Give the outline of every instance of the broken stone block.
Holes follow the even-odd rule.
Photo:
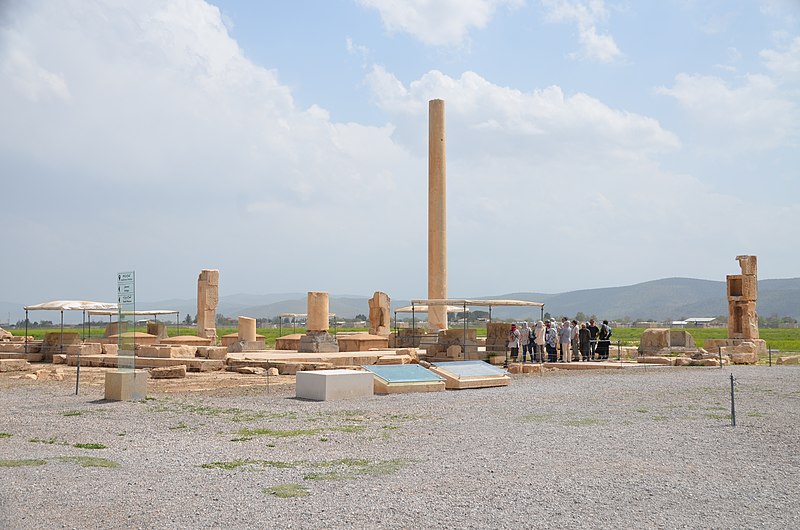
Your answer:
[[[66,364],[67,359],[67,355],[65,354],[54,354],[52,358],[52,363],[55,364]]]
[[[72,344],[64,347],[64,352],[69,355],[74,355],[78,354],[83,355],[97,355],[102,354],[102,345],[99,343],[85,343],[81,344]]]
[[[456,345],[452,345],[447,348],[447,357],[449,358],[458,359],[462,357],[462,351],[461,346]]]
[[[242,374],[257,375],[263,375],[266,371],[263,367],[242,366],[244,367],[239,367],[235,369],[235,371]]]
[[[672,366],[674,363],[674,358],[669,357],[649,356],[642,356],[637,358],[638,363],[654,364]]]
[[[25,371],[29,370],[31,368],[29,363],[24,359],[0,359],[0,372]]]
[[[186,377],[187,367],[186,365],[174,365],[176,366],[170,366],[153,368],[149,369],[150,379],[173,379],[184,378]]]
[[[197,346],[197,356],[209,359],[223,360],[226,358],[228,351],[227,347],[215,346]]]
[[[64,379],[63,371],[60,369],[46,368],[35,371],[37,380],[63,381]]]
[[[118,349],[119,349],[117,344],[103,344],[102,347],[102,353],[108,355],[118,355]]]
[[[796,355],[792,356],[782,356],[778,358],[776,364],[785,365],[796,365],[800,364],[800,355]]]
[[[274,367],[270,367],[267,371],[267,375],[270,376],[277,376],[280,374],[279,373],[278,369]]]
[[[679,358],[675,358],[674,365],[677,366],[689,366],[692,361],[693,360],[689,357],[677,357]]]

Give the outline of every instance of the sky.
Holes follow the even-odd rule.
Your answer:
[[[398,299],[427,297],[427,101],[443,98],[446,110],[448,295],[456,298],[526,291],[550,293],[633,284],[670,276],[719,280],[739,272],[735,255],[757,254],[760,278],[800,277],[800,148],[800,3],[796,0],[664,0],[659,2],[584,0],[135,0],[0,0],[0,301],[32,304],[55,299],[116,300],[116,272],[135,270],[137,301],[195,297],[199,270],[220,269],[220,295],[320,291],[364,296],[379,289]]]

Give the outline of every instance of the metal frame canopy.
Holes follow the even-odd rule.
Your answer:
[[[510,306],[533,307],[539,307],[543,318],[545,303],[521,300],[476,299],[418,299],[411,300],[412,318],[412,333],[415,333],[415,315],[417,304],[421,304],[427,311],[427,307],[433,305],[444,305],[448,306],[448,313],[450,306],[461,306],[461,310],[466,313],[467,311],[467,306],[489,307],[489,320],[491,323],[491,309],[495,306]],[[466,344],[467,332],[467,318],[464,318],[464,340]]]
[[[100,316],[109,316],[109,322],[111,322],[111,317],[117,315],[151,315],[158,321],[158,315],[165,315],[176,314],[176,333],[180,336],[180,314],[178,310],[139,310],[129,311],[107,310],[89,310],[88,313],[91,317],[93,315]],[[89,333],[91,336],[91,318],[89,320]]]

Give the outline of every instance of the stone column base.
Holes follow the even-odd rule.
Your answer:
[[[141,401],[146,398],[146,394],[148,374],[147,370],[134,370],[132,371],[114,371],[106,372],[105,377],[105,399],[117,401]]]
[[[331,336],[327,331],[309,331],[300,338],[298,352],[303,353],[330,353],[339,352],[339,347],[335,337]]]

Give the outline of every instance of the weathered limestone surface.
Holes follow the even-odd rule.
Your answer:
[[[511,324],[499,322],[490,322],[487,327],[486,348],[487,353],[500,353],[505,354],[507,347],[508,338],[511,328]]]
[[[0,372],[25,371],[29,370],[31,368],[29,363],[24,359],[0,359]]]
[[[339,352],[339,347],[336,338],[332,336],[326,331],[309,331],[301,337],[298,346],[298,352],[309,353],[332,352]]]
[[[385,293],[376,290],[373,296],[368,302],[369,308],[369,319],[370,323],[369,334],[373,335],[388,336],[391,331],[391,323],[390,300],[389,296]]]
[[[300,334],[291,334],[276,338],[276,344],[275,348],[278,350],[290,350],[297,351],[299,347],[300,338],[304,335]]]
[[[127,343],[132,341],[136,346],[145,345],[150,345],[155,344],[158,340],[157,336],[141,332],[126,332],[120,335],[112,335],[108,338],[116,343],[122,342]]]
[[[102,345],[99,343],[81,343],[77,344],[72,344],[64,348],[64,353],[70,355],[74,354],[89,355],[95,355],[103,353],[102,349]]]
[[[693,352],[698,351],[696,344],[690,333],[686,330],[681,329],[659,328],[650,328],[643,331],[640,341],[639,352],[644,355],[658,356],[662,354],[667,354],[673,351]]]
[[[226,347],[208,346],[198,346],[196,355],[203,358],[210,359],[224,360],[226,357],[228,352]]]
[[[169,366],[152,368],[149,370],[150,378],[155,379],[172,379],[185,378],[187,371],[187,365],[176,365],[174,366]]]
[[[161,344],[170,345],[180,345],[203,346],[208,346],[212,345],[212,339],[204,337],[192,336],[184,336],[169,337],[160,341]]]
[[[210,339],[212,345],[216,342],[216,310],[218,303],[219,271],[215,269],[203,269],[200,273],[198,278],[197,311],[197,333],[198,337]]]
[[[239,316],[238,321],[238,341],[255,342],[256,340],[256,319],[248,317]]]
[[[59,368],[43,368],[35,372],[37,380],[64,381],[63,369]]]
[[[120,333],[124,333],[128,331],[128,323],[129,322],[125,321],[120,322],[111,322],[106,326],[104,334],[105,337],[110,337],[113,335],[119,335]]]
[[[166,324],[162,322],[148,321],[147,326],[147,333],[155,336],[159,339],[163,339],[169,337],[168,332]]]
[[[717,354],[722,348],[723,354],[726,350],[726,348],[734,348],[738,346],[745,345],[741,347],[748,349],[752,348],[756,355],[766,355],[768,352],[766,341],[762,339],[751,339],[747,340],[739,339],[727,339],[706,339],[704,342],[704,349],[713,354]]]
[[[741,275],[730,275],[726,277],[727,291],[729,306],[728,339],[758,339],[759,335],[756,309],[757,293],[757,261],[756,256],[743,255],[736,257],[741,269]]]
[[[800,355],[795,355],[793,356],[782,356],[777,359],[777,364],[784,365],[800,365]]]
[[[197,347],[188,345],[148,345],[137,348],[136,355],[140,357],[163,358],[196,358]]]
[[[307,305],[307,331],[327,331],[329,328],[329,298],[327,292],[308,292]]]
[[[444,101],[440,99],[429,100],[429,153],[428,228],[428,299],[447,299],[447,254],[446,231],[446,153],[445,130],[445,110]],[[428,330],[434,332],[447,329],[447,313],[445,305],[428,305]]]
[[[11,333],[5,330],[1,327],[0,328],[0,341],[6,341],[6,340],[10,341],[13,336]]]
[[[133,370],[131,371],[114,371],[106,372],[105,377],[105,392],[104,396],[106,400],[123,401],[140,401],[146,399],[146,394],[148,374],[147,370]]]
[[[388,337],[364,333],[348,335],[339,334],[336,338],[340,352],[348,352],[367,351],[374,348],[383,349],[388,348]]]

